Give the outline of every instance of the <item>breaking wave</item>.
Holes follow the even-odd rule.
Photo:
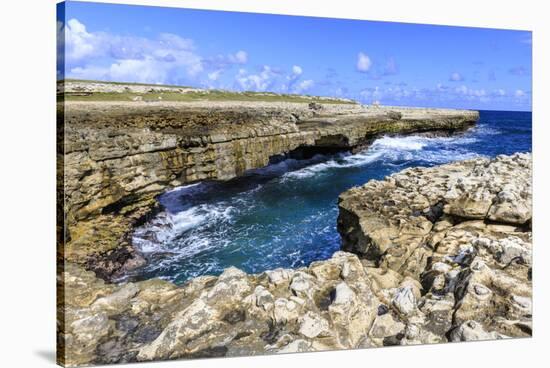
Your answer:
[[[343,154],[324,162],[284,174],[285,178],[299,179],[314,176],[327,170],[345,168],[366,166],[376,161],[382,161],[389,165],[399,166],[411,160],[420,161],[424,164],[436,164],[476,157],[478,155],[463,148],[463,145],[474,143],[478,139],[466,136],[460,137],[440,137],[432,138],[420,136],[392,137],[386,136],[374,141],[373,143],[367,150],[353,155],[349,154]]]

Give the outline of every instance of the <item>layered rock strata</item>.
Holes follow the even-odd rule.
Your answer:
[[[63,201],[65,220],[65,241],[60,250],[60,258],[81,264],[108,280],[120,270],[139,266],[143,260],[136,256],[127,236],[132,226],[156,205],[155,197],[169,188],[203,180],[229,180],[250,170],[266,166],[273,157],[290,154],[305,155],[320,152],[357,149],[366,145],[378,135],[385,134],[438,131],[451,132],[469,127],[478,119],[478,113],[473,111],[425,109],[368,108],[357,104],[331,103],[241,102],[237,101],[153,102],[90,101],[84,102],[67,101],[59,107],[60,124],[64,129],[60,155],[64,163]]]
[[[273,270],[251,276],[235,268],[226,269],[219,277],[207,276],[195,278],[180,287],[158,279],[117,285],[106,283],[78,265],[68,263],[59,278],[65,285],[59,335],[63,362],[68,365],[111,363],[165,359],[281,353],[505,338],[531,335],[531,157],[527,153],[488,160],[483,158],[430,168],[413,168],[341,194],[339,225],[347,252],[336,252],[331,259],[315,262],[306,268]]]

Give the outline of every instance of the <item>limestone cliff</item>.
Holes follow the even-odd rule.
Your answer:
[[[65,287],[59,325],[60,331],[61,361],[68,365],[113,363],[162,359],[247,355],[492,339],[531,335],[531,156],[525,153],[488,159],[482,158],[429,168],[412,168],[341,194],[339,226],[347,252],[338,252],[330,259],[297,269],[277,269],[254,275],[247,274],[235,268],[229,268],[218,277],[206,276],[193,279],[180,287],[157,279],[136,283],[108,284],[78,265],[69,263],[58,277]]]
[[[155,197],[169,188],[202,180],[229,180],[249,170],[266,166],[271,158],[282,155],[306,155],[314,153],[357,149],[365,146],[378,135],[430,131],[451,132],[467,128],[477,121],[478,113],[473,111],[430,109],[369,108],[344,101],[330,101],[326,103],[302,103],[247,101],[193,101],[185,102],[163,101],[67,101],[59,107],[60,124],[64,129],[64,140],[60,150],[60,160],[64,161],[64,190],[65,242],[60,249],[60,257],[81,264],[107,278],[121,269],[139,266],[141,261],[135,254],[127,237],[130,227],[156,206]]]

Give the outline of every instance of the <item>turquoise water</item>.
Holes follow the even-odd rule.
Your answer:
[[[336,228],[337,210],[337,198],[340,193],[354,186],[361,185],[371,179],[379,179],[410,166],[430,166],[480,156],[493,157],[498,154],[531,151],[531,113],[486,111],[480,113],[480,122],[476,127],[459,136],[431,138],[419,136],[395,137],[383,137],[377,140],[366,150],[357,154],[318,155],[309,160],[289,159],[249,173],[243,177],[223,183],[204,182],[175,189],[160,196],[159,201],[166,210],[134,232],[134,245],[139,248],[150,262],[131,277],[137,279],[158,277],[180,283],[200,275],[216,275],[231,265],[254,273],[278,267],[301,267],[317,260],[327,259],[340,248],[340,238]]]

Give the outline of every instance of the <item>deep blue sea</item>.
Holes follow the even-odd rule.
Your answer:
[[[133,242],[149,259],[148,265],[132,277],[139,279],[158,277],[180,283],[200,275],[217,275],[230,266],[235,266],[245,271],[255,273],[279,267],[301,267],[317,260],[327,259],[340,248],[340,238],[336,228],[338,194],[352,187],[361,185],[372,179],[379,179],[410,166],[429,166],[481,156],[492,157],[497,155],[531,151],[532,141],[531,113],[482,111],[477,126],[463,134],[451,137],[428,138],[423,136],[383,137],[377,140],[366,150],[356,154],[320,155],[308,160],[286,160],[252,172],[243,177],[227,182],[204,182],[175,189],[160,196],[159,200],[166,210],[134,232]]]

